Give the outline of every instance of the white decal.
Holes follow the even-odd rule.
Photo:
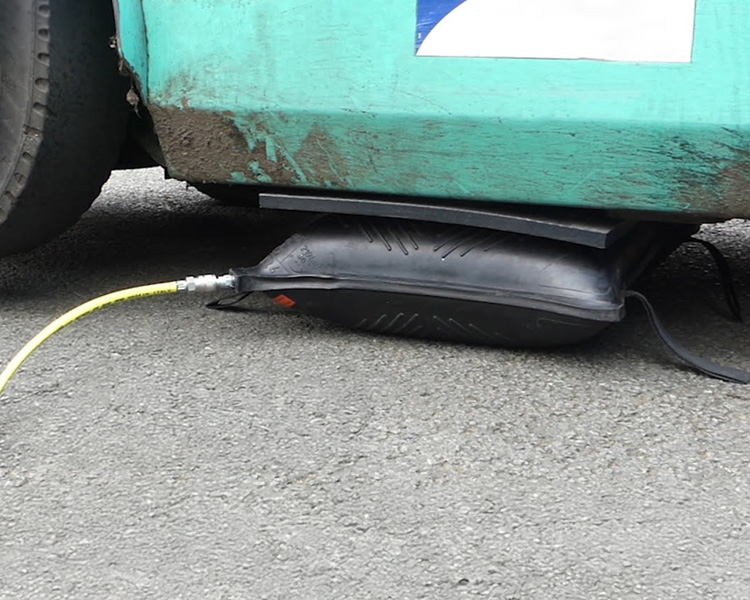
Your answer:
[[[695,16],[695,0],[466,0],[441,19],[418,44],[417,55],[425,56],[493,57],[555,59],[591,59],[615,61],[689,63],[692,57]]]

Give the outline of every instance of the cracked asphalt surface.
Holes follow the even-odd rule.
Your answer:
[[[370,336],[347,331],[282,309],[261,298],[249,301],[250,312],[220,313],[205,310],[200,296],[147,299],[102,310],[58,334],[33,356],[0,398],[0,598],[292,599],[436,599],[749,598],[750,589],[750,389],[705,378],[675,364],[652,334],[645,314],[635,305],[627,319],[588,344],[555,352],[508,351]],[[0,260],[0,359],[2,363],[51,318],[95,295],[128,286],[254,264],[306,218],[221,206],[180,182],[163,181],[160,170],[116,173],[93,208],[70,233],[31,254]],[[675,336],[693,350],[724,363],[750,368],[749,327],[728,320],[713,264],[700,248],[687,247],[670,258],[643,286]],[[722,247],[734,269],[744,309],[750,313],[750,224],[735,222],[706,228],[703,235]]]

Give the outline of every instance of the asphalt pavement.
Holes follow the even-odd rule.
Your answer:
[[[249,300],[247,312],[218,313],[202,307],[207,298],[185,295],[140,300],[99,311],[58,334],[32,357],[0,397],[0,599],[417,599],[495,598],[504,600],[621,598],[748,599],[750,587],[750,388],[709,379],[677,365],[653,336],[644,311],[634,305],[627,319],[588,344],[559,351],[513,351],[372,336],[349,331],[286,310],[261,297]],[[94,296],[124,287],[254,264],[308,217],[222,206],[182,183],[163,180],[160,170],[116,173],[90,212],[67,235],[28,255],[0,260],[0,364],[54,316]],[[713,263],[700,247],[678,250],[643,286],[674,335],[692,350],[725,364],[750,368],[749,327],[730,320]],[[750,225],[735,222],[706,228],[702,235],[720,246],[733,267],[744,309],[750,315]]]

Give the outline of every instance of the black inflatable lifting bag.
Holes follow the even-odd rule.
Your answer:
[[[239,278],[238,292],[265,291],[286,306],[354,328],[383,333],[510,347],[550,347],[575,343],[591,337],[625,316],[625,292],[635,279],[669,253],[695,230],[690,226],[644,223],[636,226],[614,246],[604,250],[558,241],[479,228],[394,219],[348,216],[326,216],[286,241],[254,268],[233,270]]]

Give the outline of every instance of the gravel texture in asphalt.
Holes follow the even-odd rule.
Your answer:
[[[0,398],[0,599],[321,599],[368,598],[401,600],[485,597],[505,600],[618,598],[747,599],[750,590],[750,388],[712,380],[677,365],[652,334],[645,313],[634,305],[627,319],[588,344],[557,351],[512,351],[372,336],[348,331],[283,309],[260,297],[248,301],[249,312],[219,313],[203,309],[204,298],[186,295],[141,300],[99,311],[60,333],[34,354]],[[221,206],[182,183],[163,180],[160,170],[116,173],[91,211],[67,235],[30,254],[0,260],[0,362],[5,363],[26,340],[55,316],[88,299],[114,289],[253,264],[309,217]],[[729,320],[713,263],[701,248],[684,247],[642,285],[674,335],[694,351],[723,363],[750,368],[749,327]],[[735,222],[706,228],[702,235],[720,245],[734,268],[743,307],[750,313],[750,225]]]

